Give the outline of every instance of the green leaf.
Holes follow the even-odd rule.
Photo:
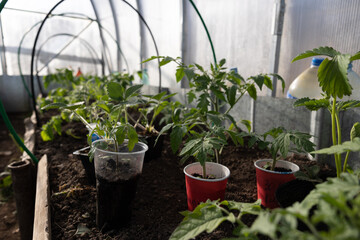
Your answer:
[[[233,107],[234,106],[236,102],[236,98],[237,86],[234,85],[232,86],[231,87],[227,89],[226,96],[227,96],[227,100],[231,107]]]
[[[318,99],[300,98],[302,99],[299,99],[294,102],[294,106],[296,107],[300,106],[304,106],[308,109],[312,111],[316,111],[322,108],[328,109],[327,108],[329,107],[330,103],[328,98]]]
[[[313,49],[314,50],[307,51],[303,53],[300,54],[291,61],[293,62],[302,59],[315,56],[323,55],[331,57],[335,57],[335,56],[340,54],[341,53],[337,51],[331,47],[328,47],[324,46],[326,47],[321,47]]]
[[[221,59],[219,63],[220,68],[221,67],[226,63],[226,59]]]
[[[167,56],[168,57],[166,57],[161,60],[159,65],[160,67],[165,65],[172,61],[176,60],[172,58]]]
[[[352,142],[357,136],[359,139],[360,135],[360,123],[358,122],[356,122],[353,126],[350,133],[350,138]]]
[[[54,116],[54,118],[53,116],[51,120],[52,122],[52,126],[55,131],[60,135],[61,135],[61,130],[62,132],[61,126],[62,120],[60,116]]]
[[[104,103],[101,103],[97,104],[97,106],[104,110],[108,113],[110,114],[112,110],[112,106],[109,104]]]
[[[189,81],[190,81],[195,77],[195,73],[193,69],[187,68],[185,68],[184,71],[185,74]]]
[[[159,101],[159,99],[160,101],[165,94],[166,96],[166,91],[164,91],[156,95],[151,97],[151,98]]]
[[[55,103],[51,103],[41,108],[41,110],[57,109],[61,108],[66,107],[66,104],[65,103],[57,102]]]
[[[182,80],[185,75],[184,69],[182,67],[178,67],[176,70],[176,81],[179,82]]]
[[[345,95],[351,95],[351,87],[348,80],[347,75],[347,71],[348,65],[350,61],[350,56],[341,54],[342,55],[336,55],[332,60],[324,59],[324,60],[319,67],[318,72],[318,77],[320,86],[325,93],[332,96],[341,98]]]
[[[174,126],[170,134],[170,140],[171,148],[174,154],[175,153],[176,153],[180,146],[182,142],[184,132],[185,132],[183,127],[181,126]]]
[[[142,85],[136,85],[132,86],[127,89],[126,88],[125,95],[125,100],[132,96],[134,96],[132,95],[136,93],[144,86]]]
[[[347,101],[338,101],[337,100],[336,107],[338,110],[339,111],[345,111],[353,108],[357,108],[360,107],[360,101],[356,100],[351,100]]]
[[[228,208],[231,210],[237,210],[239,211],[241,215],[247,214],[258,215],[261,210],[261,201],[260,199],[253,203],[247,203],[232,201],[227,201],[228,203]]]
[[[255,100],[257,99],[257,92],[255,87],[252,83],[250,86],[249,85],[247,89],[246,89],[250,96],[251,97]]]
[[[357,60],[360,59],[360,51],[358,52],[351,57],[350,60],[351,61]]]
[[[241,123],[246,126],[246,127],[249,133],[250,131],[251,133],[251,121],[247,120],[241,120]]]
[[[190,103],[192,103],[195,98],[196,100],[196,95],[191,91],[187,93],[188,101]]]
[[[116,141],[121,144],[122,143],[123,143],[126,137],[125,127],[126,126],[122,125],[118,127],[117,128],[115,133]]]
[[[198,64],[195,64],[195,65],[201,72],[205,72],[202,66]]]
[[[151,61],[155,59],[161,59],[165,57],[161,56],[157,57],[159,56],[153,56],[149,58],[141,62],[141,63],[145,63]]]
[[[209,95],[207,92],[202,94],[199,97],[199,98],[197,106],[198,108],[205,112],[208,111],[208,108],[210,104],[210,103],[208,99]]]
[[[220,91],[220,90],[213,86],[211,86],[210,89],[215,95],[219,100],[226,101],[225,97],[224,96],[223,92]]]
[[[124,92],[124,88],[123,87],[120,83],[114,82],[109,82],[107,85],[107,92],[110,98],[119,101],[124,100],[124,95],[123,97]]]
[[[127,131],[128,141],[129,139],[128,145],[129,151],[132,151],[135,146],[135,145],[138,141],[138,136],[136,131],[134,127],[128,124]]]
[[[285,81],[280,75],[272,73],[273,74],[268,74],[274,77],[278,80],[281,81],[282,87],[282,92],[284,92],[285,88]]]
[[[180,224],[175,230],[170,237],[170,240],[182,240],[193,239],[201,233],[205,231],[209,233],[213,232],[221,223],[227,220],[231,222],[235,221],[233,214],[227,216],[223,216],[221,209],[211,202],[207,201],[206,203],[203,203],[197,206],[193,212],[188,212],[183,220]]]
[[[346,141],[339,145],[334,145],[328,148],[324,148],[320,150],[314,151],[311,153],[322,154],[333,154],[335,153],[340,154],[349,151],[356,152],[360,151],[360,138],[356,137],[351,141]]]
[[[211,123],[212,123],[218,126],[222,126],[223,121],[222,120],[218,115],[208,113],[207,116]]]
[[[54,139],[54,135],[53,132],[51,125],[44,125],[42,128],[41,134],[40,132],[43,141],[50,141]]]
[[[185,143],[184,147],[181,151],[179,155],[180,156],[186,155],[186,154],[190,153],[191,154],[193,153],[196,146],[200,143],[201,143],[202,139],[200,138],[196,139],[194,139],[189,141]]]
[[[252,223],[251,229],[254,231],[256,231],[272,238],[272,239],[276,239],[277,222],[274,222],[274,220],[272,216],[271,216],[269,212],[264,212],[258,216],[253,224]]]

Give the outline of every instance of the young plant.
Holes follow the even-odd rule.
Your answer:
[[[324,148],[320,150],[312,152],[314,153],[321,154],[341,154],[346,152],[346,154],[343,166],[343,171],[344,173],[347,168],[349,172],[349,170],[347,164],[350,152],[359,152],[360,150],[360,123],[356,122],[353,126],[350,133],[350,141],[347,141],[337,145],[334,145],[328,148]]]
[[[338,99],[340,99],[345,95],[350,96],[352,92],[352,88],[347,77],[347,69],[350,62],[360,59],[360,51],[353,55],[341,53],[330,47],[319,47],[319,48],[304,52],[293,59],[293,62],[302,59],[309,57],[321,55],[329,57],[331,59],[325,58],[319,67],[318,72],[318,77],[319,85],[324,93],[324,98],[318,100],[306,98],[297,100],[294,104],[296,106],[305,106],[310,110],[315,111],[321,108],[325,108],[328,109],[331,115],[332,135],[332,139],[333,145],[338,145],[342,143],[341,131],[341,127],[339,116],[339,112],[360,106],[360,101],[351,100],[349,101],[339,102]],[[336,153],[334,155],[336,168],[338,177],[340,177],[341,172],[345,171],[346,167],[342,168],[341,163],[342,163],[340,154]]]
[[[138,140],[138,136],[133,125],[129,124],[126,107],[137,101],[138,93],[143,85],[135,85],[125,89],[122,85],[116,82],[111,82],[107,84],[107,90],[109,98],[117,101],[117,105],[110,102],[100,102],[95,105],[103,111],[99,113],[98,122],[95,128],[94,128],[76,111],[84,107],[84,102],[79,102],[74,104],[56,103],[52,103],[42,108],[45,109],[51,109],[56,108],[62,110],[66,110],[71,111],[88,129],[92,129],[88,137],[88,141],[91,142],[91,136],[95,133],[100,137],[114,140],[115,148],[119,145],[123,143],[125,139],[128,139],[128,147],[131,152]]]
[[[309,140],[311,137],[309,134],[296,131],[289,131],[282,128],[274,128],[267,132],[263,135],[265,144],[268,144],[268,149],[272,156],[271,170],[273,171],[275,170],[276,162],[281,158],[286,158],[289,152],[306,153],[314,151],[315,144]],[[272,143],[266,141],[267,135],[273,137]]]
[[[189,157],[193,157],[203,166],[203,177],[207,178],[205,165],[207,161],[213,161],[220,162],[219,155],[224,147],[227,143],[228,136],[236,136],[234,129],[239,130],[237,123],[230,113],[233,108],[247,92],[253,99],[257,99],[257,94],[256,85],[261,89],[265,85],[267,88],[272,89],[272,81],[268,75],[262,74],[245,79],[233,71],[228,72],[224,66],[226,61],[223,59],[215,66],[211,64],[210,71],[206,71],[203,67],[197,64],[191,65],[186,65],[182,63],[180,58],[162,57],[152,57],[144,62],[160,58],[160,67],[171,62],[177,64],[176,77],[176,81],[179,82],[186,76],[189,82],[190,90],[187,95],[189,104],[195,105],[194,107],[190,107],[182,113],[180,109],[176,112],[179,117],[181,112],[181,118],[177,118],[174,122],[167,124],[160,132],[160,134],[171,130],[170,138],[173,152],[177,152],[185,138],[185,144],[179,155],[182,157],[182,162],[185,162]],[[228,119],[232,124],[230,128],[226,128],[223,123]],[[284,88],[284,82],[280,76],[276,75],[283,83]],[[226,109],[223,113],[219,109]]]
[[[155,120],[159,115],[161,113],[167,108],[170,107],[170,103],[168,100],[172,97],[178,93],[169,94],[165,94],[167,93],[165,91],[153,96],[151,95],[144,95],[143,97],[147,99],[144,108],[139,108],[140,114],[141,112],[141,116],[137,121],[137,127],[140,123],[141,122],[145,122],[144,126],[139,127],[143,129],[145,134],[154,135],[158,135],[159,133],[157,129],[155,127]]]
[[[51,103],[64,103],[65,105],[69,105],[80,102],[84,102],[83,107],[76,109],[76,112],[88,122],[95,122],[98,114],[98,109],[96,105],[98,101],[103,101],[108,99],[106,91],[106,84],[111,81],[120,83],[125,88],[131,85],[133,80],[133,76],[126,73],[112,73],[111,75],[102,77],[87,75],[73,76],[73,71],[66,69],[58,69],[56,73],[48,75],[44,77],[44,84],[46,88],[52,83],[54,82],[62,86],[52,90],[50,90],[48,96],[47,96],[38,100],[41,109]],[[72,120],[72,116],[76,116],[66,109],[63,109],[60,114],[52,117],[47,123],[43,125],[41,134],[43,141],[49,141],[53,140],[56,134],[61,135],[62,132],[61,125],[63,121],[68,122]]]

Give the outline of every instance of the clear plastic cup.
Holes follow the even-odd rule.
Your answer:
[[[131,212],[132,204],[134,200],[138,181],[141,176],[145,152],[148,148],[146,144],[142,143],[136,143],[133,150],[129,152],[127,139],[123,144],[116,147],[113,140],[105,139],[101,139],[93,142],[92,146],[95,147],[94,157],[97,195],[96,200],[96,222],[98,226],[102,231],[106,231],[114,229],[118,229],[129,224],[131,219]]]

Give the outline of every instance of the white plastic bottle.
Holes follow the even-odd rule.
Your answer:
[[[350,63],[348,67],[347,75],[348,77],[349,82],[353,89],[352,88],[352,92],[351,96],[344,96],[342,99],[342,101],[353,100],[360,100],[360,77],[357,73],[352,70],[352,64]]]
[[[311,66],[308,68],[297,77],[291,84],[287,93],[287,98],[296,99],[301,98],[308,97],[312,99],[314,98],[317,99],[322,98],[322,94],[321,96],[322,91],[319,85],[317,74],[318,70],[318,68],[323,60],[324,60],[324,58],[314,57],[312,60]]]

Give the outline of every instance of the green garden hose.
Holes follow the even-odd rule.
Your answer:
[[[16,141],[30,157],[32,160],[34,164],[36,164],[38,163],[38,159],[29,151],[20,138],[17,134],[12,125],[7,115],[4,107],[0,98],[0,110],[1,116],[2,116],[7,127],[12,135]]]
[[[217,67],[217,62],[214,48],[209,32],[203,19],[201,15],[196,6],[192,0],[189,0],[199,17],[202,23],[207,35],[208,39],[210,43],[213,55],[215,66],[216,69]]]

